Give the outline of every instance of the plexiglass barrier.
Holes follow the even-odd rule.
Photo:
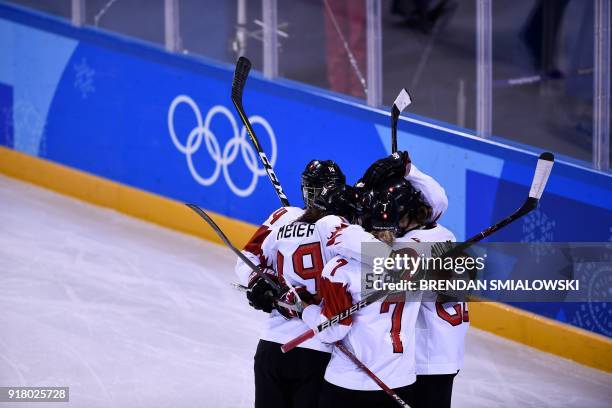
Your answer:
[[[461,1],[365,0],[74,0],[55,1],[34,0],[12,0],[8,2],[72,20],[74,24],[100,28],[147,41],[173,52],[205,57],[232,64],[241,54],[250,57],[254,67],[268,78],[286,78],[355,98],[371,106],[390,105],[401,88],[406,87],[415,99],[408,112],[472,130],[482,137],[492,137],[569,156],[599,170],[609,171],[610,159],[610,0],[519,0],[511,2],[484,0]]]

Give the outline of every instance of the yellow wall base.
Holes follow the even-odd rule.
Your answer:
[[[0,172],[13,177],[98,205],[114,209],[126,214],[215,242],[222,243],[216,234],[195,214],[181,203],[165,197],[150,193],[42,159],[23,154],[0,146]],[[585,365],[612,373],[612,341],[608,338],[509,306],[491,302],[470,302],[470,322],[476,327],[541,350],[564,357]],[[254,225],[209,212],[233,243],[239,248],[243,246],[256,229]]]
[[[114,209],[123,213],[218,243],[223,243],[209,226],[198,216],[182,203],[159,195],[147,192],[46,160],[34,157],[0,146],[0,172],[13,177],[101,206]],[[256,229],[254,225],[227,217],[216,213],[207,211],[228,237],[238,248],[242,248]]]
[[[499,303],[478,301],[469,303],[469,313],[471,322],[473,326],[492,333],[546,352],[561,356],[585,365],[612,373],[612,340],[606,337],[529,312],[514,307]]]

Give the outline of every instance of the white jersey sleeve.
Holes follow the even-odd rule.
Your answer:
[[[266,237],[270,234],[272,230],[293,221],[303,214],[303,210],[296,207],[281,207],[272,213],[260,227],[256,231],[243,248],[242,253],[256,265],[264,264],[262,245]],[[249,278],[253,272],[249,266],[244,263],[241,259],[238,259],[235,266],[235,271],[238,276],[239,283],[245,286],[249,285]]]
[[[453,374],[463,367],[464,347],[465,338],[469,325],[469,317],[467,307],[467,303],[454,301],[448,302],[441,298],[434,292],[426,292],[423,297],[418,316],[416,330],[416,367],[418,375],[439,374]],[[447,229],[440,225],[430,229],[412,231],[405,235],[401,240],[417,240],[423,242],[438,242],[455,241],[455,236]]]
[[[350,265],[347,259],[340,257],[333,257],[325,266],[321,275],[320,290],[320,295],[323,300],[322,306],[311,305],[304,310],[302,318],[307,325],[311,327],[315,327],[326,320],[343,311],[351,307],[354,302],[353,298],[359,298],[359,291],[354,290],[360,286],[360,269],[354,266],[359,264],[354,261]],[[352,323],[352,318],[350,317],[337,324],[332,326],[318,334],[317,337],[323,342],[331,344],[344,338],[348,332],[349,328]]]
[[[432,217],[430,221],[435,221],[441,217],[448,207],[448,199],[444,189],[435,179],[419,170],[414,164],[410,164],[409,172],[405,177],[416,189],[420,191],[427,202],[432,208]]]

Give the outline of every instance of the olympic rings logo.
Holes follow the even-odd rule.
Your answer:
[[[266,170],[258,166],[257,154],[247,139],[247,129],[243,126],[239,132],[237,123],[232,113],[225,107],[221,105],[215,105],[208,112],[203,120],[202,115],[197,105],[192,98],[186,95],[179,95],[171,102],[167,116],[168,128],[173,144],[186,158],[188,168],[195,181],[204,186],[210,186],[217,181],[221,173],[232,192],[241,197],[247,197],[255,190],[259,177],[266,175]],[[175,110],[181,104],[185,104],[190,107],[195,117],[196,123],[188,135],[184,146],[180,141],[176,134],[174,126],[174,118]],[[245,189],[236,185],[229,174],[229,167],[237,158],[239,153],[252,174],[251,181]],[[233,136],[222,149],[216,137],[209,127],[215,115],[222,115],[229,123],[233,131]],[[198,173],[194,165],[192,156],[201,148],[203,140],[208,154],[215,163],[215,167],[211,174],[205,177]],[[259,124],[265,129],[271,142],[271,155],[270,162],[273,167],[277,157],[277,145],[275,135],[271,126],[263,117],[255,115],[248,118],[252,125]]]

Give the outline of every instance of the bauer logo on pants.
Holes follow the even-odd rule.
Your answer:
[[[203,119],[199,108],[192,98],[186,95],[177,95],[169,106],[167,119],[169,134],[176,148],[185,155],[189,171],[196,182],[204,186],[210,186],[217,181],[221,173],[232,192],[241,197],[246,197],[252,194],[256,187],[259,177],[266,175],[266,170],[258,166],[257,154],[247,138],[247,130],[243,125],[239,131],[237,122],[231,111],[222,105],[216,105],[211,108]],[[184,146],[177,136],[175,130],[174,114],[176,109],[181,104],[185,104],[191,108],[195,118],[194,126],[187,136]],[[222,149],[217,138],[209,127],[215,115],[220,115],[225,117],[229,123],[233,132],[233,136]],[[240,156],[252,174],[251,181],[245,189],[236,185],[230,176],[229,167]],[[215,165],[211,174],[204,176],[199,173],[193,164],[193,156],[201,147],[205,148]],[[270,156],[270,165],[274,166],[277,156],[277,145],[274,131],[268,122],[262,116],[254,115],[248,118],[253,125],[258,124],[264,128],[270,140],[271,147]]]

